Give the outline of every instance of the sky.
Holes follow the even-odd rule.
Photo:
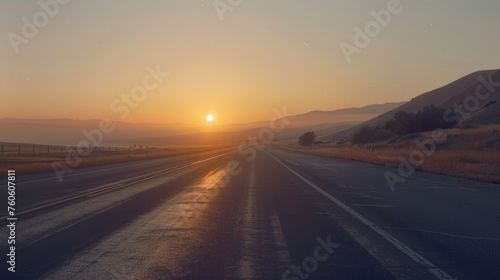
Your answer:
[[[500,27],[498,20],[500,0],[469,1],[461,0],[420,1],[400,0],[316,0],[195,0],[66,0],[16,1],[0,0],[0,117],[44,119],[58,118],[89,119],[107,118],[136,123],[203,123],[207,114],[213,114],[217,124],[240,123],[271,119],[274,110],[286,107],[289,114],[302,113],[314,110],[329,110],[389,102],[406,101],[417,95],[441,86],[477,70],[500,68]],[[358,27],[370,41],[364,45],[355,43]],[[358,48],[348,59],[340,47],[342,43]],[[373,12],[391,16],[383,24],[375,23]],[[137,99],[122,100],[134,93]],[[371,26],[371,35],[367,35],[366,26]],[[48,8],[43,8],[39,3],[48,3]],[[150,72],[161,73],[154,78]]]

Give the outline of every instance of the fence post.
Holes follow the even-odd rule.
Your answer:
[[[19,144],[18,147],[18,156],[21,157],[21,144]]]
[[[35,145],[33,145],[33,158],[35,155]]]
[[[50,154],[50,147],[48,144],[47,148],[47,152],[49,156]]]

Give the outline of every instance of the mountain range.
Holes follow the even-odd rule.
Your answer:
[[[406,102],[397,102],[371,105],[359,108],[349,108],[327,111],[313,111],[302,114],[292,115],[286,129],[275,136],[275,139],[288,139],[295,138],[307,131],[314,131],[321,141],[330,141],[348,139],[363,126],[375,126],[383,124],[401,110],[415,113],[427,106],[433,105],[451,111],[456,111],[464,115],[460,121],[460,125],[475,125],[495,123],[500,123],[500,89],[500,69],[475,72],[434,90],[419,95]],[[116,129],[112,133],[105,135],[103,145],[121,145],[125,146],[133,144],[158,145],[209,145],[234,143],[256,135],[260,129],[269,127],[269,121],[223,125],[211,128],[185,124],[139,124],[115,121]],[[46,120],[5,118],[0,120],[0,142],[6,142],[68,145],[74,145],[84,139],[82,133],[83,129],[89,131],[99,127],[99,120],[50,119]]]
[[[476,125],[500,123],[500,69],[494,70],[487,70],[475,72],[434,90],[419,95],[407,102],[374,118],[356,125],[344,130],[320,138],[324,141],[347,140],[357,131],[362,127],[382,125],[387,121],[393,118],[396,112],[403,111],[415,113],[427,106],[432,105],[447,110],[451,113],[442,117],[450,119],[454,112],[464,116],[462,117],[459,125]]]
[[[113,132],[105,135],[103,145],[128,145],[135,144],[158,145],[207,145],[231,143],[241,141],[257,133],[259,129],[269,127],[269,121],[261,121],[250,123],[224,125],[210,129],[206,127],[184,124],[153,124],[143,123],[139,124],[114,121],[116,128]],[[99,127],[99,120],[46,119],[46,120],[5,118],[0,120],[0,142],[26,143],[68,145],[74,145],[85,138],[82,134],[83,130],[90,131]],[[291,121],[284,131],[280,132],[276,137],[283,138],[297,137],[306,130],[315,130],[321,135],[327,135],[340,131],[360,122],[370,119],[380,114],[404,104],[404,102],[369,105],[361,108],[350,108],[328,111],[313,111],[305,114],[291,115]]]

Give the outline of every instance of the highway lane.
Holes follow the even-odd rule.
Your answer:
[[[49,192],[57,193],[57,187],[61,192],[48,201],[49,205],[58,199],[66,200],[68,196],[72,197],[64,187],[74,188],[79,198],[49,207],[42,208],[19,217],[17,237],[20,250],[27,252],[23,256],[20,252],[19,263],[24,263],[31,268],[16,275],[22,279],[30,279],[48,269],[74,252],[70,248],[77,250],[85,247],[86,243],[101,237],[125,223],[134,216],[146,211],[157,205],[159,201],[158,188],[169,182],[173,181],[173,186],[165,191],[161,191],[161,195],[171,196],[180,191],[181,184],[176,184],[176,179],[194,171],[203,166],[203,161],[215,159],[228,153],[224,150],[194,155],[188,155],[158,160],[154,160],[138,163],[122,164],[78,170],[76,177],[82,175],[81,179],[86,184],[79,184],[79,180],[71,179],[80,186],[76,189],[71,182],[63,181],[67,185],[60,186],[55,178],[50,178],[52,174],[33,179],[28,176],[19,177],[17,205],[26,209],[24,205],[37,200],[40,193]],[[89,192],[84,186],[88,185],[92,189],[107,188],[109,176],[114,176],[115,182],[132,178],[132,183],[111,192],[92,192],[88,195],[80,196]],[[105,216],[119,213],[130,213],[105,225],[100,226],[92,224]],[[142,197],[153,200],[155,204],[151,203],[142,203]],[[141,205],[136,207],[130,207],[130,200]],[[2,240],[7,240],[6,232],[2,231]],[[40,202],[34,202],[32,206],[39,206]],[[55,255],[52,259],[43,255]],[[161,172],[160,176],[149,176]],[[2,243],[2,252],[6,250]],[[177,170],[165,172],[173,168]],[[98,185],[104,182],[105,185]]]
[[[16,194],[17,198],[22,200],[17,209],[18,212],[57,201],[73,196],[96,190],[100,188],[114,186],[120,184],[125,184],[130,181],[138,180],[169,169],[192,163],[203,158],[207,158],[218,155],[222,152],[228,152],[235,149],[214,150],[198,153],[188,154],[171,157],[140,161],[126,162],[122,163],[73,169],[71,172],[65,172],[61,182],[54,172],[42,173],[38,174],[18,176],[15,184],[19,187]],[[0,190],[5,189],[7,180],[0,182]],[[3,204],[5,193],[1,191],[0,196]],[[1,213],[5,214],[3,208]]]
[[[351,161],[325,158],[268,148],[251,161],[236,152],[221,152],[152,161],[143,165],[121,164],[107,166],[107,171],[78,170],[83,177],[62,182],[72,191],[58,191],[49,175],[23,176],[25,191],[18,203],[27,202],[25,209],[100,187],[119,183],[125,186],[83,196],[52,207],[43,208],[20,217],[18,229],[17,271],[14,277],[3,269],[0,275],[15,279],[341,279],[499,279],[500,214],[498,185],[488,184],[417,172],[405,184],[399,185],[393,194],[387,186],[382,173],[390,168]],[[228,169],[228,162],[239,162],[238,170]],[[2,231],[1,239],[6,241],[6,232]],[[37,191],[48,190],[41,197]],[[5,241],[0,248],[5,253]]]
[[[412,250],[404,254],[408,256],[415,253],[427,261],[428,270],[439,279],[444,272],[448,275],[440,278],[454,277],[461,279],[500,279],[500,271],[500,189],[499,185],[466,180],[416,171],[405,183],[397,185],[396,191],[392,193],[383,175],[385,171],[398,172],[393,168],[345,160],[333,159],[278,150],[272,150],[276,157],[313,184],[345,205],[354,212],[374,224],[377,228],[371,230],[375,232],[379,229],[403,244],[404,248],[395,247],[404,253],[405,247]],[[378,246],[380,242],[365,246],[382,264],[386,256],[370,246]],[[406,275],[404,267],[402,271],[395,271],[395,275]],[[365,242],[366,234],[359,238],[360,243]],[[419,265],[423,262],[413,255]],[[392,247],[384,244],[384,248]],[[353,217],[353,212],[347,215]]]

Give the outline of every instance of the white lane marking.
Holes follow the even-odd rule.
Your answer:
[[[429,230],[418,229],[408,228],[395,227],[387,226],[383,226],[386,228],[396,228],[394,229],[413,231],[422,232],[432,234],[447,236],[459,238],[464,239],[477,240],[496,241],[500,241],[500,238],[486,237],[465,236],[458,235],[444,232],[433,231]]]
[[[422,178],[417,178],[417,180],[428,182],[430,182],[437,183],[430,180]]]
[[[421,186],[421,188],[430,189],[440,189],[445,190],[449,189],[454,190],[473,191],[491,191],[491,189],[468,188],[466,187],[458,187],[449,185],[453,187],[431,187]]]
[[[109,170],[119,169],[128,167],[132,167],[141,165],[150,164],[154,162],[147,162],[145,163],[132,164],[118,167],[116,167],[100,169],[92,171],[77,173],[68,175],[64,175],[65,178],[68,177],[90,174]],[[55,176],[51,177],[40,179],[28,181],[18,183],[17,185],[21,185],[25,184],[38,182],[51,180],[55,180],[58,178]],[[7,185],[2,185],[0,187],[4,187]]]
[[[368,204],[353,204],[354,206],[365,207],[378,207],[389,208],[393,208],[396,206],[390,205],[384,205]]]
[[[299,166],[300,166],[300,164],[290,160],[287,160],[288,162],[294,165]]]
[[[378,197],[369,196],[365,196],[365,197],[376,200],[386,200],[386,198]]]
[[[239,274],[241,279],[254,279],[255,263],[252,253],[253,246],[255,239],[255,231],[253,231],[253,221],[255,220],[253,207],[254,203],[254,194],[255,190],[254,186],[255,176],[255,169],[254,160],[250,166],[250,176],[249,180],[247,196],[245,200],[241,205],[241,207],[245,207],[241,210],[243,213],[241,229],[243,240],[243,253],[238,265],[239,269]],[[240,230],[238,226],[238,230]]]
[[[286,243],[281,224],[275,209],[274,209],[273,213],[274,212],[271,216],[271,223],[273,230],[272,229],[275,242],[276,247],[277,245],[278,251],[278,260],[282,266],[289,265],[291,262],[290,254],[289,254]]]
[[[444,280],[450,280],[454,279],[444,271],[436,267],[436,266],[400,241],[370,221],[339,200],[335,198],[328,193],[293,170],[279,160],[274,156],[267,152],[267,153],[279,163],[306,183],[311,187],[327,198],[345,211],[364,224],[369,227],[378,234],[392,244],[399,250],[417,263],[427,268],[430,273],[434,275],[437,279]]]
[[[151,164],[159,162],[166,160],[171,158],[167,158],[163,159],[159,159],[154,161],[149,161],[144,163],[130,164],[124,166],[105,168],[92,171],[77,173],[68,175],[64,175],[65,178],[68,177],[78,176],[83,175],[101,172],[110,170],[119,169],[130,167],[133,167],[143,165]],[[45,178],[17,183],[17,185],[21,185],[25,184],[38,182],[52,180],[56,180],[58,176],[54,176],[54,177]],[[210,159],[216,158],[230,153],[232,152],[228,152],[211,158]],[[5,187],[8,185],[0,185],[0,187]],[[196,163],[195,161],[193,164]]]
[[[238,230],[241,230],[243,239],[243,253],[241,258],[239,261],[239,273],[240,279],[255,279],[255,270],[258,265],[257,262],[259,261],[260,255],[256,255],[257,252],[255,247],[262,235],[262,226],[258,223],[262,221],[262,217],[258,215],[257,209],[255,207],[256,202],[255,201],[255,161],[252,161],[250,168],[250,173],[247,196],[240,206],[245,208],[239,210],[242,215],[242,219],[241,226],[238,224]],[[269,217],[269,219],[277,258],[281,268],[285,269],[289,267],[291,263],[290,255],[288,251],[286,242],[280,221],[275,208],[274,207]]]

